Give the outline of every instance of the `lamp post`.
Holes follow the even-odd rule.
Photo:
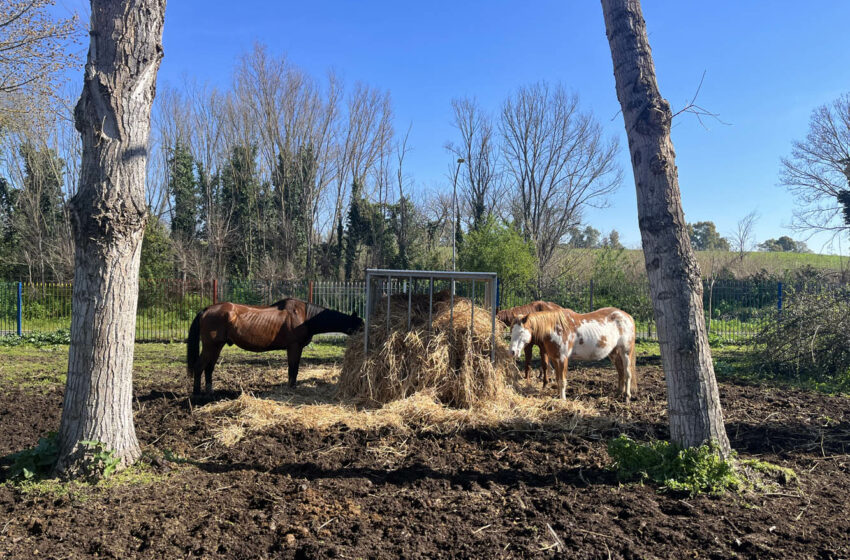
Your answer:
[[[453,225],[452,234],[452,271],[456,271],[456,230],[458,226],[457,221],[458,212],[457,211],[457,203],[456,186],[460,165],[466,161],[462,158],[458,158],[457,161],[456,171],[454,176],[453,187],[453,214],[452,221]]]

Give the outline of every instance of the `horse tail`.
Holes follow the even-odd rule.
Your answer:
[[[199,358],[200,352],[200,322],[201,316],[205,310],[205,309],[198,312],[189,329],[187,341],[187,373],[191,378],[194,374],[194,367]]]

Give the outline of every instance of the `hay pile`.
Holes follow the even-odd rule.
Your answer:
[[[486,402],[505,398],[509,387],[518,381],[518,370],[503,341],[497,322],[495,363],[491,362],[491,323],[489,311],[471,304],[466,298],[454,298],[453,318],[448,293],[442,292],[434,295],[433,327],[428,329],[428,295],[413,296],[411,327],[407,328],[407,295],[400,294],[390,299],[390,328],[388,332],[385,302],[379,302],[370,324],[369,355],[364,355],[363,332],[350,337],[345,353],[338,387],[340,397],[371,404],[383,404],[407,398],[422,391],[431,391],[438,402],[452,407],[467,408]]]
[[[601,416],[590,402],[544,398],[509,391],[506,399],[483,403],[471,408],[451,408],[436,401],[433,389],[421,391],[407,398],[391,402],[379,408],[366,407],[361,408],[349,402],[341,402],[328,394],[311,393],[314,402],[284,388],[275,392],[256,396],[244,393],[236,399],[214,402],[194,411],[206,417],[214,424],[213,432],[216,440],[228,447],[237,444],[247,437],[273,429],[326,431],[345,426],[351,429],[373,431],[389,428],[398,433],[423,433],[450,434],[467,429],[502,429],[514,431],[545,431],[555,433],[570,433],[588,437],[597,437],[616,426],[615,420]],[[309,371],[311,375],[320,374],[327,382],[335,381],[333,372],[318,369]]]

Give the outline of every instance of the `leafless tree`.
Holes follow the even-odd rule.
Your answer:
[[[334,166],[336,171],[334,180],[335,188],[330,201],[331,219],[325,222],[331,225],[325,250],[329,252],[332,246],[331,242],[336,234],[335,226],[344,215],[345,204],[353,181],[365,187],[367,179],[371,173],[381,174],[378,165],[389,152],[393,135],[393,111],[389,93],[378,91],[358,82],[348,97],[346,103],[346,113],[337,123],[337,127],[334,132],[336,161]],[[341,243],[342,239],[337,239],[336,243]]]
[[[831,232],[835,235],[850,231],[850,93],[846,93],[831,103],[818,107],[811,115],[808,133],[805,140],[793,142],[791,156],[781,160],[780,181],[795,198],[797,205],[794,211],[793,226],[800,231],[820,231]]]
[[[737,221],[736,228],[729,236],[734,251],[737,252],[739,260],[743,261],[747,252],[752,250],[755,245],[755,234],[754,229],[759,217],[758,211],[754,210]]]
[[[459,188],[462,194],[462,206],[466,207],[466,213],[469,217],[469,228],[477,229],[496,204],[499,193],[499,151],[491,117],[484,112],[474,98],[452,99],[453,117],[453,124],[461,137],[458,143],[448,143],[446,147],[456,157],[464,160],[461,169]]]
[[[56,2],[52,0],[4,0],[0,5],[0,95],[0,124],[7,128],[19,124],[25,124],[35,113],[50,109],[57,109],[56,102],[61,100],[62,83],[66,81],[65,72],[80,63],[79,55],[73,51],[73,44],[81,39],[82,31],[78,15],[72,14],[65,18],[57,18],[51,7]]]
[[[731,450],[725,427],[706,329],[703,307],[703,293],[699,267],[690,244],[682,208],[674,150],[670,135],[672,113],[669,103],[660,95],[645,24],[639,0],[602,0],[604,19],[612,57],[617,95],[621,107],[628,138],[637,194],[638,216],[651,295],[659,335],[662,363],[666,378],[671,439],[683,447],[697,446],[710,441],[715,443],[723,457],[728,457]]]
[[[535,244],[538,261],[538,289],[542,288],[544,273],[569,227],[580,224],[583,210],[588,207],[601,207],[607,204],[607,197],[620,186],[622,174],[615,161],[618,145],[615,138],[605,140],[600,126],[591,114],[580,110],[578,97],[567,93],[562,86],[551,87],[543,81],[520,89],[504,103],[500,122],[504,167],[515,198],[516,218],[522,231]]]
[[[69,474],[82,473],[96,451],[84,442],[98,441],[125,465],[133,463],[141,454],[134,427],[132,399],[132,374],[141,246],[147,215],[144,190],[151,112],[158,68],[162,57],[162,33],[166,0],[91,0],[92,33],[83,90],[75,111],[75,123],[82,136],[83,152],[79,188],[71,202],[75,249],[75,271],[73,287],[73,309],[66,389],[58,438],[59,454],[57,469]]]

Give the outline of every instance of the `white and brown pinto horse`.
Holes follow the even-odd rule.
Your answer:
[[[510,353],[516,357],[531,340],[542,340],[549,360],[553,364],[561,398],[566,399],[566,377],[568,360],[594,361],[610,357],[618,372],[618,387],[620,395],[629,402],[632,390],[636,388],[635,346],[636,330],[633,318],[623,310],[607,307],[583,315],[568,309],[535,312],[514,321],[511,331]]]
[[[538,300],[525,305],[517,306],[497,312],[497,319],[507,327],[510,328],[514,322],[531,313],[537,311],[558,310],[562,309],[560,305],[550,302]],[[540,352],[541,366],[541,375],[543,386],[546,386],[548,378],[548,360],[542,339],[538,339],[532,336],[529,342],[525,347],[525,379],[529,379],[530,375],[533,347],[538,346]]]

